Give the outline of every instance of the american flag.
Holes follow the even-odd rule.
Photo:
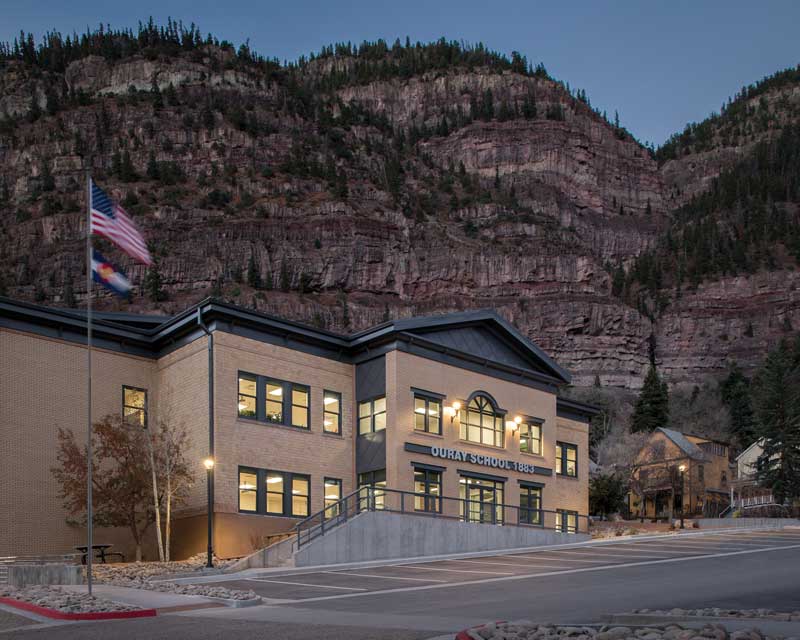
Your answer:
[[[92,180],[91,185],[91,201],[90,232],[105,237],[134,259],[148,266],[152,265],[152,260],[143,237],[135,224],[122,207],[115,203]]]

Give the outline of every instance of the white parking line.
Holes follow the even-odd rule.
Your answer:
[[[355,573],[344,571],[323,571],[321,573],[371,578],[377,578],[399,580],[411,581],[428,582],[443,583],[448,581],[435,579],[428,579],[405,577],[391,576],[368,574]]]
[[[369,589],[361,588],[347,587],[323,585],[307,583],[299,583],[295,582],[265,579],[255,578],[246,578],[246,580],[260,582],[281,584],[298,586],[311,587],[326,589],[334,589],[354,591],[366,591]]]
[[[575,558],[560,557],[556,558],[542,558],[546,561],[557,562],[569,562],[592,563],[597,563],[599,564],[606,563],[606,560],[594,559],[596,560],[581,558]],[[621,556],[616,556],[609,554],[605,557],[623,557]],[[530,557],[529,555],[524,557]]]
[[[648,553],[639,553],[632,551],[629,553],[606,553],[600,554],[577,552],[572,553],[569,555],[586,555],[598,558],[651,558],[656,559],[660,557],[660,555],[671,553],[667,551],[659,551]],[[597,560],[597,562],[603,562],[603,560]],[[621,551],[626,552],[623,548]]]
[[[715,547],[703,550],[697,549],[687,549],[681,550],[681,548],[665,544],[661,544],[657,545],[652,545],[653,548],[652,553],[666,553],[689,554],[695,554],[693,555],[703,554],[703,551],[713,551],[716,549],[723,551],[730,550],[722,547]],[[633,547],[630,551],[635,551],[648,552],[651,546],[646,547],[631,544],[627,546]]]
[[[444,584],[403,587],[365,593],[346,594],[305,598],[297,602],[313,602],[337,599],[343,599],[406,592],[451,588],[456,587],[461,589],[465,586],[490,583],[537,579],[549,576],[558,576],[568,574],[624,569],[634,567],[728,557],[800,548],[800,544],[795,545],[775,547],[712,554],[693,558],[669,558],[596,567],[586,567],[534,574],[517,574],[504,577],[478,579]]]
[[[670,547],[660,549],[646,550],[644,548],[631,545],[634,548],[618,548],[624,545],[619,545],[616,551],[625,552],[630,552],[631,557],[639,553],[643,554],[645,556],[658,557],[659,555],[682,554],[700,555],[703,553],[695,550],[687,551],[672,550]],[[621,554],[604,553],[603,556],[598,555],[598,557],[610,556]]]
[[[487,561],[458,559],[460,560],[452,560],[449,562],[456,562],[469,563],[483,565],[495,565],[514,566],[520,568],[527,566],[535,565],[537,563],[525,563],[524,565],[520,565],[520,563]],[[546,568],[561,568],[557,565],[537,565]]]
[[[396,565],[387,565],[393,567],[402,567],[417,570],[423,570],[436,571],[465,573],[486,574],[493,575],[512,576],[516,574],[493,571],[482,571],[459,569],[454,569],[422,566],[417,564],[409,565],[398,564]],[[450,560],[447,562],[458,562],[458,560]]]

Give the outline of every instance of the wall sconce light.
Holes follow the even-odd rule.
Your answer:
[[[461,407],[461,403],[457,401],[452,403],[452,405],[443,409],[444,413],[450,417],[450,422],[452,423],[459,410]]]

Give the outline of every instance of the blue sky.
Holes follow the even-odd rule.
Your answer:
[[[265,56],[291,59],[332,42],[382,38],[393,41],[396,37],[427,41],[441,37],[483,43],[506,54],[517,49],[534,62],[543,62],[552,75],[588,92],[593,105],[608,111],[610,118],[617,109],[622,123],[639,139],[659,144],[690,121],[700,121],[739,88],[777,70],[800,64],[800,38],[796,35],[800,19],[800,3],[795,0],[674,0],[659,2],[624,0],[569,1],[443,0],[359,0],[345,3],[328,0],[296,0],[280,2],[203,1],[173,0],[125,2],[90,0],[0,0],[0,40],[12,40],[21,28],[38,36],[52,27],[65,33],[102,23],[131,27],[150,16],[163,23],[170,15],[237,44],[249,39],[252,47]]]

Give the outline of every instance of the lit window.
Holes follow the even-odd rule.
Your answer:
[[[267,421],[275,423],[283,423],[283,384],[276,382],[267,382],[266,387],[266,417]]]
[[[291,515],[304,517],[309,515],[310,499],[310,479],[306,476],[292,475],[292,500]]]
[[[323,431],[326,433],[341,434],[341,394],[325,390],[323,396]]]
[[[257,474],[255,470],[248,470],[240,469],[239,474],[239,511],[257,512],[257,501],[258,485]]]
[[[384,396],[370,400],[359,402],[359,435],[376,432],[386,428],[386,401]]]
[[[414,490],[415,492],[414,505],[415,510],[427,512],[441,512],[441,472],[434,470],[419,468],[414,468]]]
[[[257,413],[257,385],[256,378],[247,376],[240,375],[238,379],[238,415],[241,417],[256,417]]]
[[[284,478],[283,474],[274,472],[267,472],[266,477],[266,512],[272,514],[283,514],[284,510]]]
[[[441,400],[435,398],[414,394],[414,430],[436,434],[441,434]]]
[[[504,447],[504,416],[496,412],[493,404],[486,396],[478,395],[471,400],[466,409],[461,409],[460,420],[460,436],[462,440],[500,447]]]
[[[577,533],[577,521],[578,515],[576,511],[561,510],[557,510],[555,516],[555,530],[560,532],[569,533]]]
[[[541,455],[542,449],[542,427],[538,424],[523,423],[519,425],[520,443],[520,451],[526,453]]]
[[[309,416],[309,388],[293,384],[292,389],[292,426],[304,428],[308,428],[310,423]]]
[[[542,489],[539,487],[522,487],[520,491],[520,503],[519,522],[525,524],[538,525],[542,525],[542,514],[541,510],[542,494]]]
[[[577,477],[577,445],[566,443],[556,442],[556,474],[571,477]]]
[[[324,478],[324,495],[325,517],[330,518],[338,516],[340,512],[340,507],[339,502],[342,497],[342,482],[340,479]]]
[[[386,473],[385,469],[373,471],[358,474],[358,484],[359,490],[369,487],[373,487],[374,508],[380,510],[385,508],[385,491],[383,491],[386,487]],[[369,493],[365,491],[359,493],[360,509],[368,508]]]
[[[123,418],[124,422],[147,428],[147,394],[146,390],[127,386],[123,386]]]

